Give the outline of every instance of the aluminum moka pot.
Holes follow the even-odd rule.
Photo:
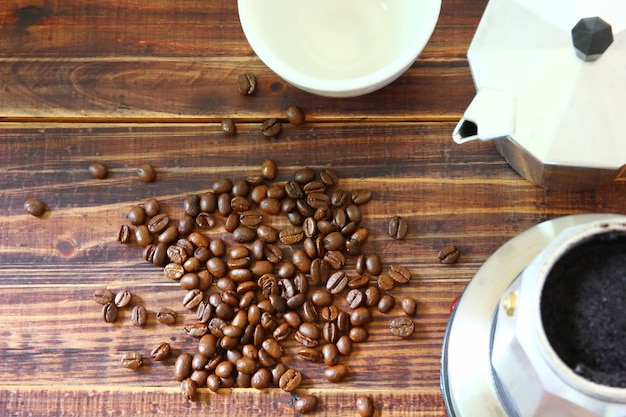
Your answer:
[[[473,140],[494,140],[498,150],[519,174],[538,185],[555,190],[576,191],[595,188],[614,179],[626,163],[626,137],[621,126],[626,115],[626,2],[610,0],[490,0],[487,6],[468,51],[468,58],[477,93],[453,132],[453,138],[458,144]]]

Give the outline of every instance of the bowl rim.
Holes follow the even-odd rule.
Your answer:
[[[264,42],[258,36],[254,36],[250,27],[256,16],[248,6],[260,0],[238,0],[238,11],[240,23],[247,41],[261,61],[268,67],[287,82],[307,91],[319,94],[336,95],[346,95],[351,93],[364,94],[381,88],[399,77],[412,65],[428,43],[436,27],[441,11],[442,0],[408,0],[408,2],[417,1],[429,4],[420,22],[419,30],[415,31],[413,40],[408,45],[398,56],[376,71],[350,79],[332,80],[314,76],[295,70],[289,65]]]

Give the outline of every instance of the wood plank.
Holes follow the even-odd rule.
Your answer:
[[[311,120],[424,120],[457,119],[474,95],[474,86],[464,57],[486,1],[475,2],[470,5],[460,0],[444,2],[439,24],[429,44],[411,69],[390,87],[361,98],[341,100],[319,98],[288,85],[264,65],[250,49],[238,22],[235,2],[209,4],[197,1],[178,2],[175,7],[168,1],[141,2],[127,0],[84,2],[79,0],[49,2],[39,5],[12,0],[0,7],[0,117],[10,120],[29,120],[36,117],[51,120],[173,119],[178,120],[217,121],[226,116],[248,119],[257,119],[281,115],[286,107],[295,103],[304,108]],[[254,72],[260,81],[256,97],[240,97],[236,89],[236,78],[242,72]]]
[[[271,157],[280,165],[279,181],[289,180],[298,167],[333,167],[340,174],[340,186],[350,190],[365,187],[373,192],[373,200],[363,207],[364,225],[371,231],[364,253],[379,253],[385,265],[403,264],[415,275],[411,283],[393,291],[395,296],[410,295],[419,300],[416,334],[405,341],[389,336],[388,320],[402,314],[397,307],[388,316],[376,312],[368,341],[357,346],[348,360],[352,370],[351,377],[337,387],[324,381],[322,366],[286,358],[306,375],[301,392],[319,394],[323,405],[319,415],[353,415],[353,399],[360,392],[372,393],[386,416],[446,416],[439,388],[439,357],[450,304],[486,259],[507,240],[539,222],[567,214],[596,211],[621,213],[626,202],[621,179],[592,192],[560,193],[541,189],[517,176],[489,143],[454,144],[449,135],[455,123],[308,123],[300,127],[286,126],[280,137],[270,140],[259,134],[258,123],[239,123],[237,137],[224,137],[217,124],[78,124],[44,123],[27,125],[6,123],[0,133],[0,345],[0,402],[5,409],[44,414],[51,411],[83,414],[87,410],[147,415],[155,410],[174,415],[292,415],[293,398],[277,389],[265,392],[243,389],[225,390],[215,395],[203,388],[198,402],[188,404],[182,399],[172,375],[172,362],[147,364],[139,373],[120,368],[119,355],[128,349],[146,353],[159,341],[169,341],[177,353],[194,350],[197,340],[185,335],[180,326],[195,317],[180,305],[184,292],[177,284],[163,278],[161,270],[143,261],[140,248],[118,244],[113,236],[131,206],[153,196],[159,198],[166,212],[177,218],[182,214],[181,201],[186,194],[207,191],[218,178],[242,178],[258,172],[262,160]],[[107,286],[112,289],[129,288],[151,312],[146,328],[132,327],[129,310],[123,310],[116,324],[103,323],[100,307],[91,300],[95,289]],[[387,220],[396,213],[409,219],[410,231],[405,241],[394,241],[385,235]],[[463,253],[458,265],[440,265],[435,253],[447,243],[457,244]],[[42,219],[23,214],[22,203],[29,197],[41,198],[51,209]],[[153,312],[164,305],[180,312],[180,324],[167,326],[156,323]],[[139,163],[152,163],[159,173],[156,183],[140,183],[134,171]],[[106,180],[91,179],[86,168],[92,160],[105,163],[112,173]],[[220,226],[210,236],[230,239]],[[296,350],[295,341],[285,344],[288,352]]]

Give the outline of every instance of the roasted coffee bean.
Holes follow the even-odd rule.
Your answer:
[[[251,386],[256,389],[262,390],[270,387],[272,380],[272,376],[271,371],[265,368],[260,368],[252,375],[251,380]],[[285,386],[289,386],[286,380],[285,382]]]
[[[292,252],[292,261],[299,271],[303,273],[308,273],[310,270],[312,262],[311,258],[306,254],[304,250],[301,249],[297,249]]]
[[[281,324],[274,330],[272,334],[273,338],[279,342],[284,340],[288,338],[292,331],[291,326],[287,323],[286,322]]]
[[[417,302],[414,298],[407,296],[405,296],[401,298],[400,302],[401,308],[404,313],[406,315],[411,317],[416,315],[417,309]]]
[[[143,360],[141,354],[137,352],[126,352],[122,355],[121,362],[122,366],[128,369],[137,369],[142,366]]]
[[[301,359],[311,362],[319,362],[321,359],[321,355],[320,351],[314,348],[302,347],[303,348],[299,348],[297,352],[297,356]]]
[[[177,357],[174,364],[174,376],[176,380],[180,382],[189,377],[193,371],[192,366],[192,362],[193,358],[191,354],[185,352],[181,352]]]
[[[313,323],[308,322],[304,322],[299,326],[298,330],[302,335],[312,339],[316,340],[320,338],[320,329]]]
[[[384,291],[388,291],[392,290],[395,286],[395,282],[388,273],[383,273],[379,275],[377,280],[377,284],[380,289]]]
[[[415,326],[413,321],[408,317],[400,317],[402,318],[393,319],[390,323],[390,331],[392,335],[405,338],[411,336],[415,330]]]
[[[297,169],[294,175],[294,181],[300,184],[305,184],[315,179],[315,170],[309,167],[303,167],[298,169]]]
[[[337,323],[337,327],[339,331],[344,333],[348,331],[351,327],[351,315],[345,311],[341,311],[338,315],[336,322]]]
[[[222,119],[221,124],[221,132],[228,136],[234,136],[236,133],[236,127],[233,119],[229,117],[227,117]]]
[[[208,213],[199,213],[196,217],[195,219],[195,223],[197,227],[204,230],[208,230],[214,228],[217,223],[216,219],[215,218],[212,214]]]
[[[176,226],[169,226],[158,235],[157,240],[158,242],[163,243],[169,244],[175,241],[178,237],[179,232]]]
[[[320,180],[313,180],[303,185],[303,190],[307,198],[312,194],[326,194],[326,185]],[[320,207],[324,207],[328,208],[329,206],[330,197],[327,194],[325,198],[320,195],[317,197],[324,199],[327,204],[320,205]]]
[[[266,196],[266,197],[281,200],[285,197],[286,193],[285,190],[284,185],[277,183],[275,183],[270,185],[267,191]],[[281,205],[281,211],[282,209],[282,203]]]
[[[220,378],[216,375],[212,373],[210,373],[207,377],[207,388],[213,392],[217,392],[220,388],[221,384],[221,382]]]
[[[278,168],[277,164],[274,160],[270,159],[265,159],[267,160],[264,160],[261,166],[261,174],[263,178],[271,180],[275,179],[278,173]]]
[[[169,279],[175,280],[179,280],[184,275],[185,271],[182,265],[174,263],[168,263],[164,268],[164,276]]]
[[[336,188],[331,195],[331,203],[333,207],[345,207],[350,201],[350,193],[340,188]]]
[[[345,239],[343,235],[339,232],[331,232],[324,237],[323,244],[325,249],[329,251],[341,249],[345,243]]]
[[[231,212],[228,216],[224,222],[224,228],[227,232],[232,233],[233,233],[240,224],[240,218],[239,213],[235,212]]]
[[[260,225],[263,221],[263,215],[259,211],[253,210],[248,210],[243,212],[239,216],[239,222],[243,225],[249,227],[256,227]]]
[[[214,192],[207,192],[200,195],[200,201],[199,203],[200,207],[200,211],[204,213],[214,213],[217,209],[217,194]]]
[[[365,204],[365,203],[369,202],[372,196],[371,191],[366,189],[357,189],[351,192],[351,200],[354,204],[359,205]]]
[[[331,343],[326,343],[328,344],[323,345],[321,349],[322,356],[323,362],[326,366],[333,366],[338,364],[340,355],[338,350],[335,344]]]
[[[168,244],[160,242],[154,248],[152,255],[152,263],[156,266],[163,266],[168,262],[167,252]]]
[[[381,297],[380,289],[376,286],[369,286],[365,289],[364,293],[365,295],[365,305],[368,307],[373,307],[377,306]]]
[[[285,114],[288,120],[291,124],[295,126],[299,126],[303,124],[305,120],[305,116],[304,113],[300,107],[293,105],[287,108]]]
[[[115,295],[111,290],[107,289],[97,289],[94,294],[94,298],[95,302],[101,305],[105,305],[108,303],[112,302],[114,299]]]
[[[359,417],[373,417],[375,412],[375,407],[374,402],[371,396],[367,395],[359,395],[356,400],[355,406],[356,412]]]
[[[338,365],[328,366],[324,372],[324,375],[327,380],[332,383],[337,383],[342,381],[346,379],[349,374],[349,369],[347,365],[343,364],[336,364]]]
[[[171,351],[171,347],[169,343],[163,342],[157,345],[152,349],[150,354],[152,359],[156,361],[163,361],[169,358]]]
[[[278,359],[282,357],[284,353],[282,347],[278,341],[272,337],[269,337],[262,342],[262,346],[269,355],[276,359]]]
[[[341,269],[345,263],[345,257],[341,251],[336,250],[332,250],[325,253],[323,258],[328,264],[332,269],[337,270]]]
[[[130,242],[132,233],[131,228],[127,225],[121,225],[116,234],[116,240],[121,243],[125,244]]]
[[[294,310],[299,308],[303,305],[306,300],[306,296],[305,293],[298,293],[291,297],[286,300],[286,304],[287,308]]]
[[[438,255],[437,255],[441,263],[446,264],[453,264],[457,262],[460,256],[460,250],[454,245],[447,245],[439,251]]]
[[[276,365],[277,361],[277,359],[271,356],[264,348],[260,348],[258,354],[258,358],[259,362],[263,367],[270,368]]]
[[[338,271],[330,275],[326,283],[326,287],[332,295],[338,294],[346,288],[349,279],[347,275],[344,271]]]
[[[188,272],[194,272],[199,271],[202,264],[198,258],[192,256],[192,257],[186,260],[183,264],[183,268]]]
[[[272,244],[266,244],[264,247],[264,255],[265,259],[274,264],[279,262],[283,259],[283,254],[282,250],[279,246]]]
[[[346,296],[346,302],[351,309],[355,309],[359,307],[364,304],[365,299],[365,295],[364,294],[361,290],[357,289],[351,289]]]
[[[411,278],[411,273],[408,268],[401,265],[391,265],[388,272],[392,279],[397,282],[401,284],[405,284],[409,282]]]
[[[315,395],[307,394],[302,395],[295,401],[294,406],[296,413],[307,414],[316,411],[318,407],[318,399]]]
[[[338,181],[338,176],[336,172],[336,171],[331,168],[324,168],[320,173],[319,175],[322,182],[328,186],[332,186],[336,184]]]
[[[238,213],[242,213],[250,209],[251,207],[250,201],[246,197],[242,196],[237,196],[236,194],[231,200],[231,206],[233,210],[234,211]]]
[[[152,233],[160,233],[168,227],[170,220],[168,216],[164,213],[160,213],[148,220],[147,226],[148,230]]]
[[[138,206],[140,205],[136,205],[131,208],[126,217],[134,226],[137,226],[145,223],[147,216],[144,207]]]
[[[186,290],[190,290],[192,289],[199,288],[199,278],[198,274],[191,272],[189,273],[185,273],[181,278],[179,282],[182,288]]]
[[[279,379],[279,388],[287,392],[292,392],[296,390],[300,385],[302,381],[302,374],[298,371],[292,368],[288,368]]]
[[[319,342],[317,339],[313,339],[304,335],[298,331],[295,334],[294,338],[297,342],[306,347],[310,347],[312,348],[318,346]]]
[[[132,295],[130,291],[126,290],[122,290],[116,294],[114,300],[115,304],[118,308],[122,308],[125,307],[130,304],[130,303],[132,299]]]
[[[148,314],[146,309],[145,306],[141,305],[136,305],[133,309],[131,315],[131,319],[133,324],[138,327],[144,327],[147,321],[147,316]]]
[[[150,198],[145,201],[145,202],[143,206],[146,214],[148,217],[152,217],[156,215],[160,212],[160,205],[159,201],[155,198]]]
[[[297,181],[290,181],[285,184],[285,191],[288,196],[295,199],[299,199],[304,197],[305,195],[301,184]]]
[[[182,304],[186,308],[192,310],[196,308],[204,298],[204,293],[200,290],[196,288],[188,291],[183,298]]]
[[[320,207],[325,207],[330,205],[330,197],[323,192],[311,192],[307,194],[306,201],[308,205],[315,210]],[[309,215],[314,216],[315,211]],[[306,189],[304,189],[304,190],[306,194]]]
[[[104,321],[108,323],[111,323],[116,321],[118,314],[118,309],[116,305],[112,302],[109,302],[103,306],[102,312]]]
[[[322,332],[323,337],[326,342],[331,343],[336,343],[340,337],[339,332],[337,326],[335,322],[326,322],[323,327]]]
[[[372,321],[372,313],[368,308],[364,307],[360,307],[352,311],[350,315],[350,322],[353,327],[358,327],[363,326],[367,324]]]
[[[397,215],[392,217],[389,221],[388,228],[388,235],[394,239],[399,240],[403,239],[407,235],[408,227],[408,221],[403,217]]]
[[[250,73],[247,73],[239,75],[237,83],[239,93],[243,95],[250,95],[254,93],[256,88],[256,83],[257,83],[255,75]]]
[[[187,378],[181,382],[181,392],[183,396],[186,400],[191,401],[195,400],[197,393],[197,385],[195,381],[190,378]]]
[[[271,118],[264,121],[261,125],[260,129],[263,135],[267,137],[274,137],[278,135],[282,129],[282,125],[279,119],[275,118]]]
[[[253,359],[244,357],[238,359],[235,363],[235,368],[238,372],[246,374],[252,374],[256,372],[258,368],[257,362]]]
[[[218,206],[217,210],[219,214],[225,217],[226,217],[232,213],[231,198],[230,193],[222,193],[218,195]]]
[[[312,302],[308,301],[306,301],[302,306],[302,312],[301,316],[304,321],[313,323],[317,321],[319,317],[319,315],[318,311],[316,307]]]
[[[200,212],[200,196],[196,194],[187,194],[183,200],[183,210],[185,214],[193,217],[197,216]]]
[[[289,227],[291,228],[284,229],[279,232],[279,239],[282,244],[289,245],[294,245],[299,242],[304,238],[304,233],[302,227]]]
[[[175,311],[168,308],[162,307],[164,308],[161,308],[157,311],[156,316],[158,322],[164,324],[173,324],[176,322],[177,318],[177,314]]]
[[[137,174],[140,180],[147,183],[155,181],[157,177],[157,173],[155,169],[151,165],[147,164],[141,164],[137,169]]]
[[[241,196],[245,197],[248,196],[250,189],[250,183],[245,179],[241,178],[233,179],[233,183],[232,187],[231,192],[234,196]]]
[[[181,265],[188,259],[189,255],[184,248],[177,245],[172,245],[167,248],[167,256],[171,262]]]
[[[319,258],[311,260],[310,268],[309,272],[310,272],[311,281],[315,284],[326,284],[327,281],[330,275],[330,267],[327,261]]]
[[[369,335],[368,331],[363,327],[353,327],[349,332],[348,336],[352,341],[356,343],[360,343],[364,342],[368,339]]]
[[[24,210],[29,214],[36,217],[40,217],[45,213],[46,209],[46,204],[41,201],[34,198],[30,198],[25,201],[24,206]]]
[[[294,226],[300,226],[303,224],[305,217],[301,213],[296,210],[293,210],[287,214],[287,217],[290,224]]]
[[[385,294],[381,296],[377,306],[379,311],[384,314],[388,313],[392,310],[395,305],[395,298],[389,294]]]
[[[294,311],[287,311],[283,316],[283,320],[293,329],[298,328],[302,322],[302,319],[298,313]]]
[[[177,225],[177,229],[180,235],[185,236],[189,234],[193,231],[196,226],[196,219],[188,215],[184,215],[180,220],[179,218]]]
[[[335,343],[337,347],[339,353],[344,356],[348,356],[352,353],[353,347],[353,343],[351,339],[350,339],[348,335],[341,335]]]
[[[88,168],[88,171],[90,175],[97,179],[103,179],[107,178],[108,174],[108,169],[105,165],[101,163],[96,162],[91,164],[90,164]]]
[[[296,199],[296,209],[304,218],[308,217],[312,217],[315,213],[315,208],[310,205],[309,204],[306,200],[302,199],[298,199],[297,201]]]
[[[327,305],[329,306],[325,306],[321,309],[320,316],[324,321],[329,322],[334,322],[336,321],[339,314],[339,310],[336,306],[332,305]]]
[[[232,233],[233,239],[238,243],[250,243],[254,241],[257,237],[257,233],[255,229],[244,226],[238,226]]]
[[[206,386],[207,379],[209,374],[206,370],[202,369],[195,370],[195,368],[190,377],[191,380],[195,382],[198,388],[201,388]]]
[[[367,272],[371,275],[379,275],[382,271],[382,263],[380,257],[377,255],[369,255],[365,256],[365,267]]]
[[[279,199],[267,197],[262,199],[259,203],[259,208],[264,212],[268,214],[275,215],[280,214],[282,208]]]
[[[190,323],[183,325],[183,329],[186,334],[191,337],[199,338],[205,335],[209,332],[207,325],[202,323]]]
[[[326,289],[320,288],[313,291],[310,296],[310,299],[312,303],[319,307],[330,306],[333,302],[333,291]],[[329,278],[328,283],[334,283]],[[330,287],[333,288],[335,287]]]
[[[361,289],[366,287],[369,283],[369,276],[362,274],[358,274],[360,275],[352,276],[349,280],[347,286],[352,289]]]

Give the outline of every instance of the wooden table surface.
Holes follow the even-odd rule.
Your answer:
[[[123,415],[240,415],[293,415],[293,396],[280,390],[224,389],[215,394],[203,388],[195,402],[184,401],[173,375],[173,359],[163,363],[149,361],[137,372],[119,366],[121,352],[136,350],[146,355],[154,344],[167,340],[176,352],[194,352],[198,340],[184,334],[181,323],[195,319],[180,303],[184,292],[177,284],[163,278],[161,270],[143,261],[140,247],[115,242],[115,235],[130,207],[155,196],[172,217],[180,217],[184,195],[205,192],[219,178],[242,178],[259,173],[262,161],[272,157],[279,165],[278,181],[290,180],[298,167],[335,168],[343,189],[369,188],[374,198],[363,208],[363,224],[371,232],[362,252],[379,254],[385,267],[402,263],[414,274],[411,283],[391,291],[394,296],[414,296],[419,302],[415,333],[409,340],[392,338],[387,329],[389,320],[402,314],[397,308],[387,315],[375,313],[369,339],[344,360],[351,366],[350,378],[337,385],[324,381],[322,365],[285,359],[306,376],[299,393],[313,393],[321,399],[317,415],[353,416],[355,395],[368,392],[375,400],[379,416],[447,416],[439,385],[441,347],[451,303],[488,257],[512,237],[540,222],[568,214],[594,212],[625,212],[626,195],[622,179],[590,192],[566,193],[545,190],[520,178],[489,143],[454,144],[450,134],[475,92],[465,55],[487,0],[444,0],[439,22],[429,44],[411,68],[392,85],[364,97],[345,99],[320,98],[292,88],[262,64],[250,48],[238,23],[236,1],[164,0],[6,0],[0,7],[0,373],[0,409],[10,416]],[[132,326],[128,308],[114,324],[105,323],[92,295],[97,288],[129,288],[152,313],[145,328]],[[282,117],[290,104],[304,108],[307,120],[301,127],[286,125],[278,138],[268,139],[259,134],[259,123],[270,117]],[[409,220],[409,234],[404,240],[394,241],[385,234],[388,219],[397,214]],[[239,73],[254,72],[259,86],[254,96],[240,96],[235,85]],[[441,265],[437,258],[437,251],[446,244],[457,244],[462,254],[457,265]],[[179,311],[179,325],[157,324],[153,312],[164,305]],[[49,211],[39,219],[24,213],[23,203],[32,196],[46,202]],[[159,176],[154,183],[140,183],[135,172],[142,162],[155,166]],[[95,180],[86,169],[94,161],[106,164],[111,172],[106,180]],[[229,138],[220,132],[220,121],[226,116],[236,119],[238,134]]]

